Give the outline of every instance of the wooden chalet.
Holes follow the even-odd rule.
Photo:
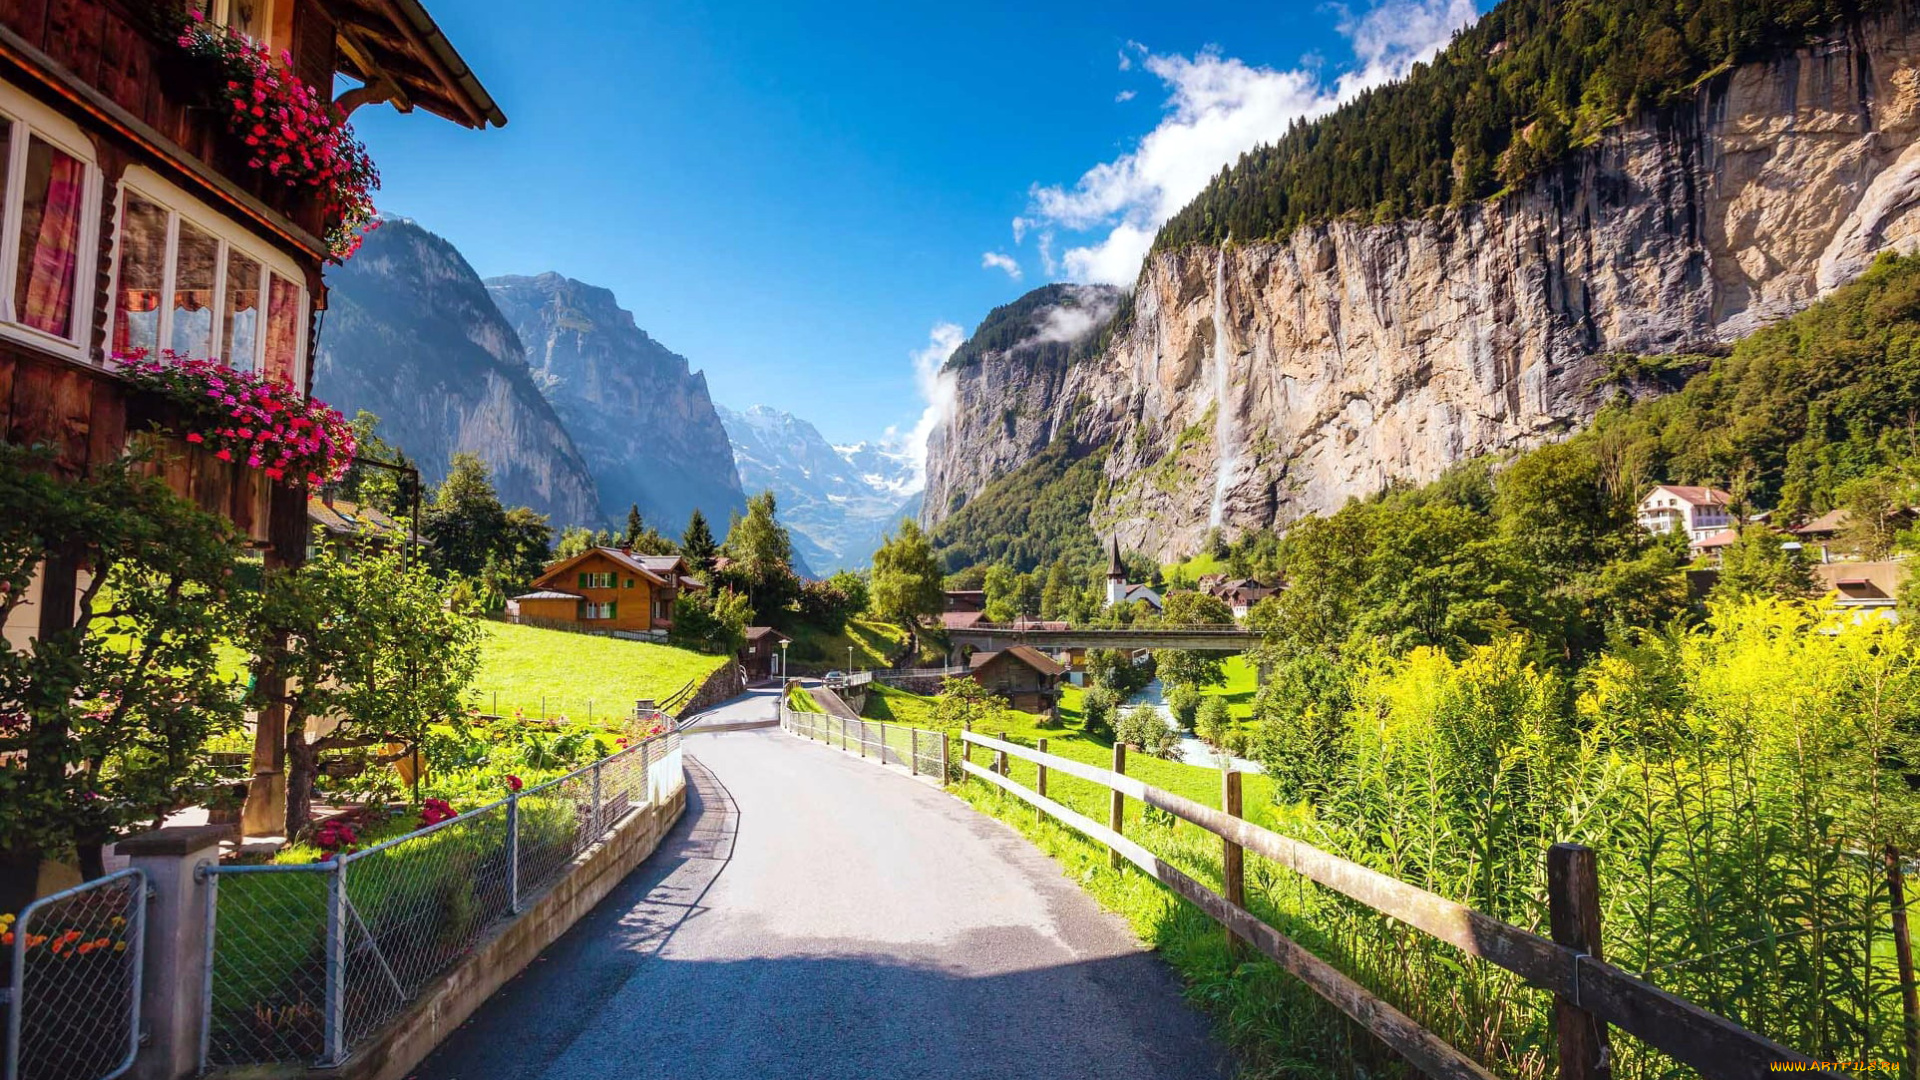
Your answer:
[[[1007,698],[1013,708],[1030,713],[1045,714],[1055,708],[1059,699],[1061,682],[1067,668],[1037,649],[1023,645],[1016,645],[1000,651],[975,653],[969,659],[972,677],[991,691]]]
[[[678,555],[641,555],[621,548],[596,547],[552,565],[531,583],[531,591],[511,599],[508,614],[514,621],[557,628],[648,636],[665,636],[672,628],[674,602],[682,591],[704,589],[704,583],[692,576],[686,560]]]
[[[770,626],[751,626],[745,630],[745,642],[737,657],[749,681],[758,681],[785,674],[782,670],[782,647],[791,643],[791,638]]]
[[[169,433],[170,408],[130,389],[110,358],[137,348],[210,359],[280,378],[304,393],[311,387],[311,357],[326,293],[322,274],[331,253],[327,233],[340,224],[316,187],[284,181],[255,166],[219,95],[229,83],[223,69],[179,43],[191,8],[214,26],[267,47],[294,77],[346,112],[377,102],[430,112],[472,129],[505,124],[505,117],[417,0],[0,0],[0,344],[0,434],[9,444],[49,448],[55,469],[74,476],[124,454],[134,438],[155,449],[154,467],[175,491],[232,520],[272,564],[297,564],[307,557],[307,493],[295,477],[273,483],[260,471],[218,459]],[[32,625],[5,627],[9,637],[70,624],[83,568],[53,556],[38,569],[31,604],[15,611]],[[247,831],[271,831],[283,739],[272,711],[261,718]],[[333,99],[337,77],[349,87]]]

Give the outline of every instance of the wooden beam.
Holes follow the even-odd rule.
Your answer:
[[[1583,1008],[1711,1077],[1745,1078],[1770,1071],[1768,1061],[1812,1065],[1810,1058],[1597,959],[1388,876],[1174,794],[1093,766],[968,732],[963,739],[1091,781],[1168,812],[1458,948],[1515,974],[1535,985],[1579,1002]],[[1842,1072],[1808,1067],[1805,1074],[1842,1078]]]
[[[1040,797],[1007,778],[968,762],[963,767],[968,773],[1037,806],[1064,823],[1094,839],[1191,902],[1244,939],[1406,1059],[1424,1075],[1442,1080],[1493,1080],[1492,1073],[1332,966],[1240,907],[1229,902],[1138,844],[1058,803]]]
[[[440,56],[421,35],[420,31],[393,0],[379,0],[379,6],[402,36],[419,55],[447,89],[457,105],[475,129],[484,130],[488,122],[487,117],[481,113],[467,90],[448,68]]]

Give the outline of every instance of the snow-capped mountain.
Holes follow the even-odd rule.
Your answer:
[[[779,518],[792,534],[796,551],[820,575],[867,565],[882,536],[904,516],[917,512],[919,481],[908,455],[872,441],[834,447],[807,421],[765,405],[755,405],[740,413],[717,405],[732,448],[743,489],[750,493],[771,489],[776,497]]]

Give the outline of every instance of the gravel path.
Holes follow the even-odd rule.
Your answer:
[[[689,811],[655,855],[459,1029],[416,1071],[417,1080],[631,1080],[639,1078],[1092,1077],[1115,1080],[1226,1076],[1231,1069],[1200,1015],[1182,1002],[1174,975],[1024,839],[930,784],[773,729],[688,736]],[[752,695],[723,708],[724,719],[761,719],[772,706],[770,696]]]

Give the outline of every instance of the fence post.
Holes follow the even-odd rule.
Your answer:
[[[1000,750],[995,752],[994,767],[996,772],[1005,779],[1010,773],[1007,751]],[[1006,733],[1002,732],[995,736],[1003,742],[1006,738]]]
[[[1904,870],[1899,851],[1889,844],[1885,849],[1886,871],[1892,911],[1892,923],[1902,999],[1906,1053],[1902,1074],[1909,1080],[1913,1080],[1920,1069],[1920,993],[1916,992],[1915,975],[1909,924],[1905,908]]]
[[[346,972],[345,961],[346,916],[345,864],[337,854],[328,877],[327,932],[325,961],[324,1065],[337,1065],[344,1057],[344,1003]]]
[[[879,733],[879,759],[881,764],[887,764],[887,726],[884,721],[878,723]]]
[[[1240,845],[1223,837],[1223,868],[1222,879],[1224,896],[1231,904],[1245,908],[1244,881],[1244,851]],[[1222,771],[1222,794],[1223,812],[1236,818],[1242,817],[1242,774],[1233,768]],[[1230,953],[1237,958],[1245,954],[1245,943],[1229,929],[1227,939]]]
[[[941,780],[943,786],[950,782],[952,777],[949,754],[950,744],[949,737],[946,732],[942,731],[940,739],[940,754]]]
[[[1113,789],[1110,793],[1109,827],[1116,834],[1123,834],[1124,797],[1120,791]],[[1126,770],[1126,743],[1115,741],[1112,750],[1112,771],[1123,776]],[[1111,869],[1118,870],[1123,862],[1121,854],[1117,848],[1109,848],[1109,865]]]
[[[600,761],[595,761],[592,766],[592,793],[591,834],[595,839],[600,835],[602,828],[602,804],[601,765]]]
[[[143,876],[152,900],[142,896],[139,919],[126,915],[141,938],[139,954],[127,961],[142,964],[132,990],[138,995],[143,1041],[130,1074],[133,1080],[168,1080],[192,1073],[201,1057],[202,1021],[210,983],[216,876],[205,872],[219,861],[221,841],[235,835],[232,824],[165,828],[122,839],[115,847]],[[15,926],[16,934],[25,934],[27,926]]]
[[[1597,865],[1593,850],[1582,845],[1561,842],[1549,848],[1547,871],[1551,939],[1580,953],[1602,960]],[[1609,1080],[1612,1074],[1605,1022],[1582,1008],[1579,1001],[1579,960],[1574,961],[1574,997],[1555,995],[1555,1024],[1559,1043],[1559,1080]]]
[[[1036,792],[1042,799],[1047,797],[1048,770],[1044,764],[1036,763],[1037,772],[1036,785]],[[1039,753],[1043,754],[1047,753],[1049,741],[1046,737],[1039,737],[1036,741],[1036,746]],[[1035,806],[1036,822],[1044,821],[1046,815],[1044,810]]]
[[[519,831],[518,792],[510,792],[507,801],[507,846],[509,911],[516,914],[520,912],[519,881]]]
[[[972,744],[966,741],[965,734],[971,733],[971,720],[963,721],[963,732],[960,737],[963,765],[971,765],[971,754]]]
[[[910,748],[909,762],[912,775],[917,776],[919,772],[917,768],[919,748],[919,729],[910,727]]]

